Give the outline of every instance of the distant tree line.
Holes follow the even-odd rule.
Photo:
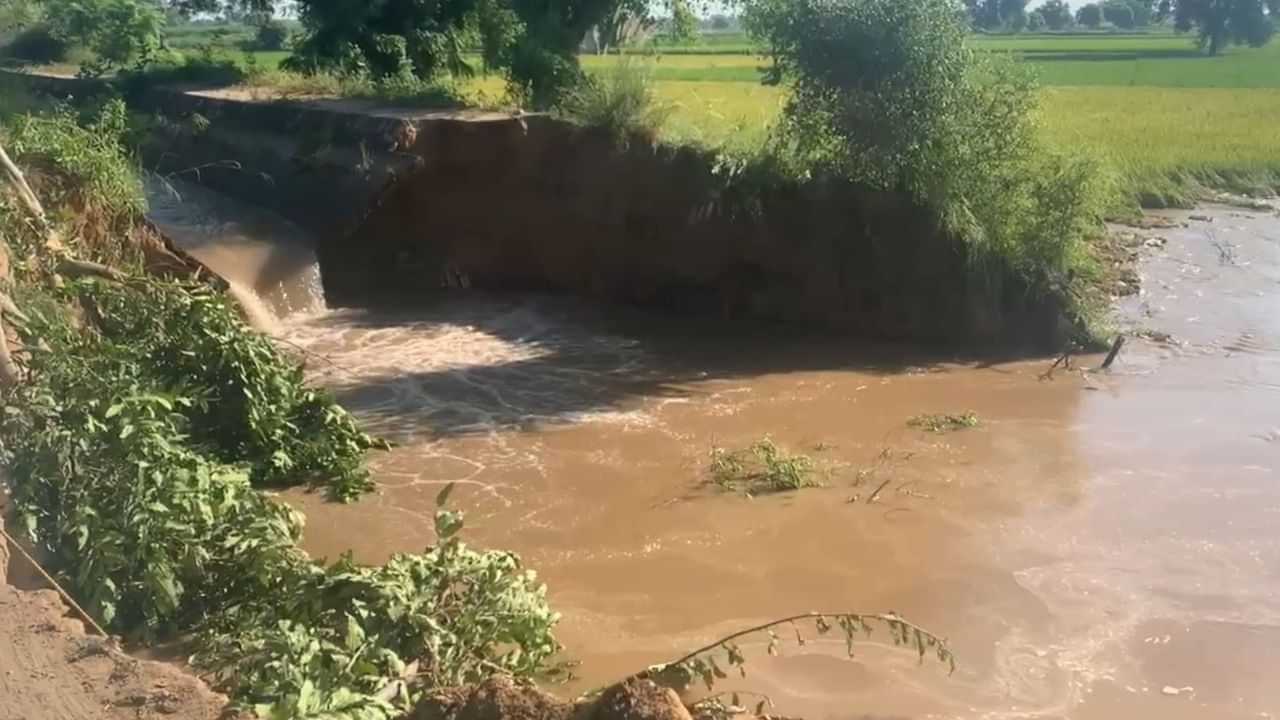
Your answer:
[[[1225,47],[1236,44],[1258,47],[1267,43],[1275,33],[1280,19],[1280,0],[1108,0],[1082,5],[1074,14],[1064,0],[1050,0],[1034,10],[1027,11],[1027,0],[962,0],[972,28],[986,32],[1061,31],[1077,26],[1092,30],[1108,26],[1123,30],[1136,29],[1171,20],[1178,31],[1195,33],[1200,46],[1211,55],[1216,55]]]
[[[464,77],[476,71],[476,48],[484,68],[504,73],[512,89],[531,107],[548,107],[585,79],[576,56],[589,36],[599,51],[619,47],[645,35],[659,33],[675,43],[694,39],[704,26],[731,28],[735,20],[723,15],[703,21],[695,10],[707,10],[707,0],[393,0],[370,2],[346,0],[294,0],[289,7],[297,11],[303,28],[294,39],[274,18],[278,3],[273,0],[0,0],[0,32],[26,33],[12,41],[48,55],[75,43],[92,49],[102,70],[145,62],[162,45],[165,19],[210,14],[243,19],[257,27],[255,48],[292,50],[284,67],[305,73],[331,72],[387,79],[425,80],[444,75]],[[965,12],[970,26],[981,31],[1063,30],[1077,25],[1092,29],[1107,26],[1128,30],[1170,20],[1179,31],[1194,32],[1200,46],[1212,56],[1234,43],[1259,46],[1271,40],[1280,11],[1280,0],[1107,0],[1082,6],[1073,14],[1064,0],[1050,0],[1029,13],[1026,0],[945,0],[933,6],[945,13]],[[729,0],[731,8],[750,7],[755,0]],[[927,0],[899,0],[914,5]]]

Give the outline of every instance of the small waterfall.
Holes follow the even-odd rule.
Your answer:
[[[313,239],[300,227],[266,210],[236,201],[192,183],[153,176],[146,183],[149,206],[148,217],[177,245],[228,281],[230,293],[243,308],[248,322],[263,332],[275,332],[280,319],[296,313],[314,313],[325,308],[318,263],[313,250]]]
[[[270,334],[275,334],[278,325],[277,317],[257,293],[235,281],[228,281],[227,294],[233,298],[244,313],[245,321],[253,328],[263,333]]]

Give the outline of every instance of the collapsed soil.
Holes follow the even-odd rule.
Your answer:
[[[133,658],[119,651],[104,638],[89,634],[54,590],[21,590],[8,583],[10,566],[16,579],[22,560],[12,559],[4,540],[0,538],[0,720],[98,720],[174,717],[193,720],[221,718],[228,699],[210,690],[203,682],[173,666]]]

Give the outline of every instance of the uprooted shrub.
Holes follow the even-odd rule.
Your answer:
[[[1100,226],[1100,195],[1090,164],[1054,153],[1040,142],[1035,126],[1035,84],[1017,63],[972,49],[958,4],[950,0],[753,0],[747,4],[744,20],[750,31],[764,42],[772,62],[766,81],[790,84],[791,90],[778,133],[781,145],[814,175],[836,176],[876,189],[907,192],[935,209],[948,229],[968,241],[974,258],[991,271],[1020,273],[1038,291],[1067,285],[1084,265],[1081,240]]]
[[[87,134],[70,129],[74,116],[62,113],[0,125],[0,149],[17,137],[15,160],[28,171],[36,164],[48,214],[37,208],[22,173],[0,174],[0,249],[13,274],[0,280],[0,358],[5,361],[0,382],[0,454],[18,523],[56,574],[96,619],[117,633],[144,640],[192,637],[196,662],[222,681],[238,703],[275,718],[321,717],[371,720],[404,715],[421,685],[474,681],[491,672],[534,673],[557,648],[544,590],[511,553],[470,550],[458,540],[462,517],[441,506],[436,516],[437,544],[420,554],[398,556],[383,566],[360,566],[348,558],[329,565],[313,561],[298,546],[303,518],[259,490],[262,485],[320,484],[338,499],[348,499],[369,487],[362,456],[374,443],[339,406],[305,385],[298,366],[242,324],[234,307],[212,289],[195,281],[143,277],[123,242],[109,257],[75,233],[78,197],[89,207],[118,207],[100,193],[125,186],[106,180],[132,167],[118,145],[110,154]],[[94,263],[121,259],[117,269]]]

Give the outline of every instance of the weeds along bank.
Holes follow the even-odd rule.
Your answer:
[[[297,547],[303,518],[265,493],[268,488],[308,483],[337,500],[352,500],[370,487],[363,454],[378,445],[322,392],[304,386],[299,366],[243,324],[229,301],[149,236],[140,216],[143,200],[134,162],[121,147],[127,119],[122,104],[112,101],[93,113],[64,109],[4,118],[0,141],[15,165],[6,169],[0,196],[4,340],[0,366],[5,413],[0,421],[0,453],[9,481],[12,532],[20,529],[84,607],[112,631],[149,642],[194,637],[194,663],[242,703],[274,717],[388,718],[404,713],[420,688],[468,682],[500,669],[521,675],[538,671],[557,648],[543,590],[509,552],[471,550],[457,539],[461,517],[442,508],[436,519],[440,543],[418,555],[399,555],[382,566],[315,562]]]

